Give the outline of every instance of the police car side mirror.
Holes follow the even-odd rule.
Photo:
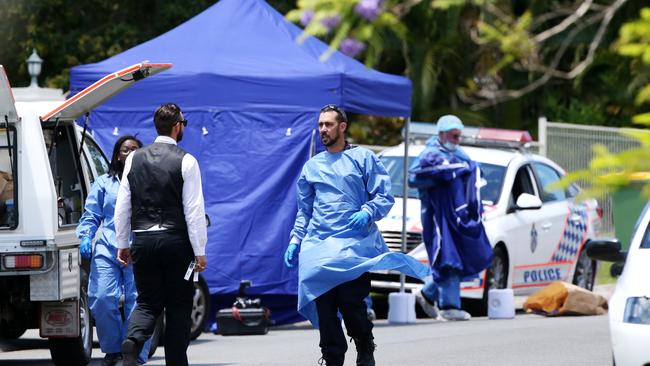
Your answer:
[[[527,193],[523,193],[517,198],[516,205],[517,210],[528,210],[539,209],[542,207],[542,203],[540,199],[536,196]]]
[[[600,238],[598,239],[589,240],[585,245],[585,250],[588,257],[595,260],[622,263],[626,260],[627,252],[621,250],[621,245],[618,239],[614,238]]]

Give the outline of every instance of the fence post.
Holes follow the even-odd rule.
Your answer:
[[[544,116],[540,116],[538,119],[538,130],[539,150],[539,154],[547,158],[547,118]]]

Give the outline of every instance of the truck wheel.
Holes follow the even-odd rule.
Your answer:
[[[190,339],[193,340],[199,337],[206,325],[210,306],[210,294],[206,282],[201,275],[198,282],[194,284],[195,290],[193,301],[193,305],[191,317],[192,321],[191,334]]]
[[[10,323],[6,327],[4,324],[0,331],[0,339],[11,340],[17,339],[25,333],[26,329],[24,325],[20,324],[14,324]]]
[[[93,329],[92,318],[89,307],[87,292],[87,276],[84,270],[81,270],[82,285],[80,293],[79,305],[80,323],[80,333],[79,337],[71,338],[49,338],[49,346],[52,360],[56,366],[85,366],[90,362],[92,354],[93,342]]]

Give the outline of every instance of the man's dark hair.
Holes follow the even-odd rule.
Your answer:
[[[142,142],[136,137],[132,135],[124,135],[119,138],[116,142],[114,146],[110,163],[109,168],[108,175],[112,177],[117,176],[121,178],[121,176],[123,169],[123,164],[119,164],[118,158],[120,151],[121,145],[126,141],[130,140],[135,141],[139,149],[143,146]]]
[[[173,127],[176,123],[180,121],[181,114],[181,110],[179,106],[173,103],[168,103],[160,106],[156,111],[154,115],[154,122],[157,133],[164,136],[170,136]]]
[[[320,112],[323,113],[333,111],[336,113],[336,118],[337,122],[346,122],[347,126],[346,130],[349,129],[350,123],[344,110],[339,107],[333,104],[328,104],[321,108]]]

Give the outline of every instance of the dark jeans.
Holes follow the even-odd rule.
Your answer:
[[[338,311],[342,315],[347,331],[348,336],[363,342],[373,339],[372,331],[373,323],[368,320],[366,304],[363,300],[370,294],[370,275],[366,273],[356,279],[339,285],[315,299],[316,303],[319,322],[320,340],[320,345],[323,356],[328,362],[337,365],[343,365],[347,344],[338,315]]]
[[[186,232],[167,231],[136,233],[131,249],[136,287],[138,291],[137,305],[130,319],[127,333],[127,337],[135,341],[140,351],[145,341],[151,337],[158,317],[166,308],[165,349],[165,357],[166,365],[181,366],[189,365],[186,352],[190,340],[191,318],[194,289],[193,282],[184,280],[184,276],[189,264],[194,258],[194,254]]]

